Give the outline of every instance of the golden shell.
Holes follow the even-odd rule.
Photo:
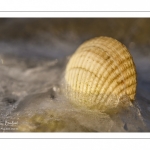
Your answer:
[[[105,109],[106,105],[112,107],[112,105],[117,106],[118,102],[124,95],[128,95],[128,97],[133,101],[135,96],[136,90],[136,73],[135,68],[132,57],[126,47],[121,43],[115,39],[109,37],[105,37],[97,37],[93,39],[89,40],[85,42],[78,48],[74,54],[70,59],[67,65],[65,73],[65,81],[67,85],[66,93],[68,98],[74,103],[78,105],[101,110]]]

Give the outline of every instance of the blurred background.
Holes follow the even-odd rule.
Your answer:
[[[8,18],[6,19],[0,19],[0,55],[4,57],[13,57],[22,62],[22,60],[27,62],[29,68],[30,67],[35,66],[37,63],[43,60],[48,60],[63,59],[67,56],[71,55],[81,43],[85,42],[84,41],[97,36],[109,36],[115,38],[121,42],[126,45],[133,57],[136,66],[139,79],[139,82],[142,82],[146,86],[148,90],[150,89],[149,85],[150,75],[150,33],[150,19],[146,18],[50,18],[46,19],[42,18],[32,18],[28,19],[26,18],[20,19],[22,18],[12,19]]]
[[[12,105],[18,101],[22,101],[26,96],[35,93],[39,93],[42,91],[55,84],[59,84],[60,79],[65,67],[68,56],[72,55],[79,45],[88,39],[99,36],[110,36],[122,42],[129,50],[135,63],[137,72],[137,92],[136,97],[142,113],[148,123],[150,122],[150,87],[150,18],[29,18],[0,18],[0,57],[1,61],[0,66],[1,69],[0,74],[0,101],[1,111],[4,115],[7,112],[11,112]],[[20,111],[23,110],[21,106]]]
[[[6,54],[15,56],[26,57],[30,57],[31,54],[34,53],[34,58],[42,57],[46,59],[47,58],[61,58],[72,53],[79,44],[88,39],[98,36],[109,36],[117,39],[126,45],[131,50],[138,48],[142,55],[148,55],[149,50],[148,49],[150,45],[150,37],[149,39],[150,31],[150,19],[140,18],[142,19],[122,18],[78,18],[51,18],[47,19],[41,18],[43,19],[33,18],[28,19],[26,18],[21,19],[19,18],[15,19],[11,19],[0,19],[0,48],[1,46],[0,52]],[[50,51],[53,50],[53,52]]]

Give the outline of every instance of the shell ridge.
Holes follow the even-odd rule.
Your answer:
[[[92,48],[95,47],[99,49],[104,51],[105,52],[108,57],[109,55],[109,58],[113,60],[114,63],[116,63],[116,59],[115,61],[110,55],[110,52],[106,51],[105,48],[110,48],[105,45],[102,45],[106,47],[95,46],[91,45],[93,46],[86,46],[85,45],[84,50],[88,51],[86,49],[90,47]],[[125,79],[123,75],[122,78],[122,79],[124,83],[124,89],[126,89],[126,85],[124,81]],[[119,68],[118,66],[120,65],[116,64],[115,66],[119,69],[117,70],[120,70],[120,73],[121,71]],[[101,90],[103,87],[103,85],[100,90],[101,92]],[[105,98],[104,100],[102,96],[103,101],[105,101]],[[102,84],[105,85],[105,83]],[[83,50],[83,47],[82,48]],[[81,51],[80,50],[80,52],[81,52]],[[118,55],[119,55],[119,54],[118,53]],[[106,80],[105,81],[106,83]]]
[[[120,74],[121,73],[116,74],[116,76],[112,78],[112,83],[110,79],[109,83],[111,84],[107,84],[107,88],[106,86],[107,89],[106,92],[107,94],[108,88],[109,90],[108,86],[111,86],[114,82],[114,80],[119,78]],[[119,84],[117,84],[117,86],[115,86],[115,88],[114,87],[112,92],[113,94],[113,90],[114,92],[117,87],[118,88],[119,85],[120,85],[120,81],[119,83],[117,82],[119,81],[115,81]],[[121,74],[125,74],[123,73],[129,71],[125,68],[126,69],[122,70]],[[131,64],[129,67],[128,65],[128,69],[132,68]],[[124,63],[125,61],[125,60],[121,62],[120,65]],[[129,78],[124,76],[125,79],[127,79]],[[113,74],[116,70],[115,70],[111,73]],[[130,76],[131,77],[132,76],[132,72]],[[124,88],[123,88],[124,90],[126,89]],[[121,81],[122,81],[122,80],[121,79]],[[107,80],[107,82],[108,82],[108,81]]]
[[[100,49],[98,50],[101,51],[105,52],[105,53],[108,57],[109,58],[111,57],[109,56],[107,51],[106,51],[102,48],[95,46],[88,46],[88,47],[84,47],[85,52],[86,51],[90,51],[89,50],[89,48],[94,48],[92,47]],[[101,57],[102,56],[97,53],[93,52],[91,53],[94,53],[99,56]],[[100,77],[98,77],[100,80],[101,75]],[[104,100],[106,99],[101,99]],[[80,52],[82,52],[81,50]],[[106,67],[107,67],[107,66],[106,65]],[[107,71],[107,68],[106,69]],[[98,84],[98,83],[97,82],[97,84]],[[96,98],[97,98],[97,97],[96,96]],[[88,50],[87,50],[87,49],[88,49]]]
[[[136,74],[135,65],[132,57],[126,46],[117,40],[107,37],[96,37],[96,38],[89,40],[85,42],[78,48],[69,62],[67,66],[65,77],[66,81],[70,84],[69,91],[72,95],[70,96],[70,100],[78,105],[87,107],[93,109],[98,109],[103,112],[108,111],[105,109],[112,109],[116,108],[118,104],[121,97],[127,94],[130,98],[130,100],[134,100],[136,89]]]
[[[107,48],[107,49],[113,49],[114,52],[117,53],[118,56],[121,58],[123,58],[121,60],[123,60],[123,61],[128,58],[121,57],[123,56],[118,53],[118,50],[113,47],[113,46],[111,46],[113,42],[114,43],[114,40],[112,40],[112,43],[110,43],[109,45],[105,45],[104,43],[101,43],[101,45],[100,46],[102,46],[103,48]],[[118,62],[118,61],[116,61],[116,59],[113,58],[113,56],[111,58],[116,65],[121,74],[121,69],[118,67],[121,66],[122,62]],[[127,86],[125,82],[125,78],[122,73],[122,79],[124,83],[125,88],[124,89],[126,89]],[[120,42],[119,41],[115,40],[115,42],[118,44],[115,44],[115,45],[120,45]],[[108,52],[109,54],[111,54],[111,51]],[[114,44],[113,44],[114,45]],[[110,45],[110,46],[109,46]],[[126,49],[127,50],[127,49]]]

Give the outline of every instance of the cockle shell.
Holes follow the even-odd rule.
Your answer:
[[[129,52],[125,46],[117,40],[110,37],[105,37],[97,37],[93,39],[87,41],[82,44],[76,51],[70,59],[67,65],[65,73],[65,81],[67,86],[66,90],[67,96],[71,102],[79,106],[84,106],[89,108],[96,109],[103,111],[107,108],[116,107],[119,102],[123,96],[127,95],[133,101],[135,96],[136,90],[136,75],[135,66],[132,58]]]

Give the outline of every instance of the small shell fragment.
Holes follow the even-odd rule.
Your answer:
[[[93,109],[97,109],[103,111],[107,108],[112,108],[117,106],[122,97],[126,95],[131,99],[129,100],[134,100],[135,95],[136,91],[136,75],[135,66],[132,57],[126,47],[121,43],[115,39],[109,37],[105,37],[97,37],[93,39],[87,41],[82,44],[71,57],[67,65],[65,73],[66,90],[67,96],[71,102],[79,106],[84,106]]]

